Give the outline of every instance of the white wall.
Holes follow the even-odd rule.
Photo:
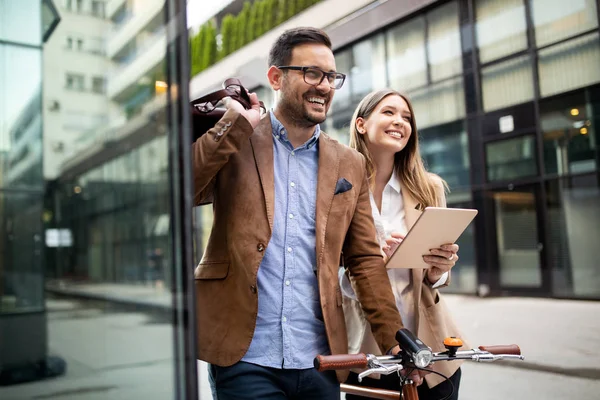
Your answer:
[[[108,114],[108,100],[105,94],[98,94],[91,91],[93,77],[104,77],[108,68],[108,62],[105,56],[89,53],[90,45],[97,39],[105,39],[109,29],[109,23],[102,19],[88,15],[76,14],[59,7],[61,20],[53,34],[44,46],[43,57],[43,102],[44,144],[43,148],[44,178],[53,179],[59,175],[59,167],[65,159],[75,152],[75,142],[86,131],[86,127]],[[84,91],[79,92],[66,89],[66,73],[76,73],[84,76]],[[83,52],[77,49],[76,38],[83,39]],[[67,49],[67,39],[70,35],[73,39],[73,50]],[[62,7],[63,3],[58,1],[57,6]],[[58,109],[52,108],[58,104]]]

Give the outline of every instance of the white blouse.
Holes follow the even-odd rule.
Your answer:
[[[385,239],[391,236],[391,232],[396,232],[406,236],[408,230],[406,224],[404,206],[399,179],[394,171],[389,181],[384,188],[382,196],[381,212],[379,211],[371,192],[370,197],[373,217],[379,242],[381,247],[386,245]],[[413,288],[410,284],[412,279],[411,270],[407,269],[388,269],[387,271],[396,301],[396,305],[400,313],[404,327],[408,328],[411,332],[415,333],[414,299],[410,292]],[[346,277],[345,279],[341,279],[341,288],[344,295],[356,300],[356,296],[353,291],[350,283]],[[434,288],[444,284],[449,274],[445,273],[433,286]],[[345,277],[345,274],[340,274],[340,278]]]

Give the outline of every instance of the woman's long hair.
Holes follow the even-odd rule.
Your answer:
[[[388,96],[393,95],[399,96],[406,101],[411,114],[411,124],[412,132],[408,142],[403,150],[396,153],[394,157],[394,170],[399,178],[403,190],[407,190],[418,202],[421,208],[429,206],[439,206],[440,193],[438,187],[431,178],[424,165],[419,151],[417,127],[412,105],[409,99],[398,91],[391,89],[383,89],[370,93],[362,99],[354,112],[350,126],[350,147],[354,148],[365,156],[369,183],[372,189],[375,181],[376,170],[373,158],[368,149],[364,134],[359,133],[356,124],[357,118],[368,119],[379,103]],[[447,184],[442,180],[444,191],[447,190]]]

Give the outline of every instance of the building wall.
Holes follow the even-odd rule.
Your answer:
[[[62,163],[74,155],[87,144],[93,142],[95,137],[108,121],[109,103],[106,93],[108,61],[106,57],[106,39],[110,25],[101,14],[96,15],[92,14],[90,2],[83,3],[83,9],[78,11],[72,2],[72,8],[67,8],[67,2],[58,2],[57,7],[61,17],[61,22],[49,40],[44,44],[44,83],[43,114],[45,125],[44,158],[44,177],[49,180],[56,179],[59,175]]]

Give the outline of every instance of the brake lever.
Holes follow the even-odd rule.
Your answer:
[[[370,374],[377,373],[384,375],[388,375],[402,370],[404,368],[400,365],[392,365],[388,367],[383,366],[375,368],[369,369],[358,374],[358,381],[361,382],[363,378],[369,376]]]

